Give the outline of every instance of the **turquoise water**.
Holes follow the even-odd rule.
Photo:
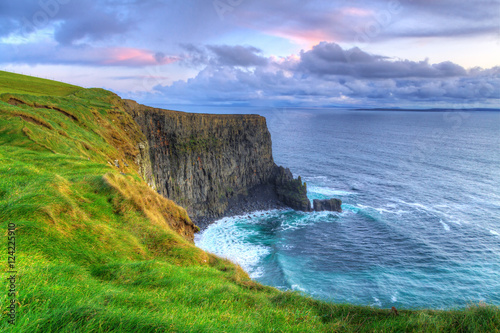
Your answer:
[[[249,215],[222,219],[210,226],[196,238],[196,244],[206,250],[236,261],[257,281],[285,290],[297,290],[319,299],[380,307],[423,308],[455,308],[482,301],[500,306],[500,113],[476,112],[467,113],[322,110],[274,110],[259,113],[266,116],[273,141],[273,152],[276,163],[290,168],[295,176],[300,175],[307,182],[310,198],[342,198],[343,212],[302,213],[291,210],[257,212]]]

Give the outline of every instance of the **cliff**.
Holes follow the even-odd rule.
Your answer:
[[[250,197],[253,201],[249,206],[260,209],[271,202],[281,202],[295,209],[310,211],[310,203],[307,198],[305,185],[299,180],[294,180],[290,171],[276,165],[273,160],[271,137],[267,127],[265,118],[257,115],[226,115],[196,114],[165,110],[145,106],[129,100],[123,100],[123,107],[139,125],[148,140],[142,144],[141,155],[141,163],[144,177],[159,193],[186,208],[190,216],[197,221],[219,217],[233,210]],[[145,153],[145,149],[149,149],[149,157]]]

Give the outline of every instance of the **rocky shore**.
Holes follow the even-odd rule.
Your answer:
[[[273,185],[268,184],[266,185],[259,185],[249,190],[247,195],[240,195],[229,200],[228,208],[223,215],[216,217],[196,217],[192,218],[193,222],[203,230],[216,220],[226,217],[248,214],[258,211],[278,209],[287,209],[291,208],[280,201]]]

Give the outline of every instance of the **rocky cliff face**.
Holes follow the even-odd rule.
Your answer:
[[[257,115],[225,115],[195,114],[151,108],[129,101],[123,101],[124,108],[139,125],[147,138],[147,142],[143,143],[139,160],[143,177],[163,195],[186,208],[191,217],[196,220],[200,218],[215,218],[223,215],[234,205],[248,196],[258,198],[260,192],[265,193],[270,187],[280,201],[293,208],[307,211],[311,209],[306,194],[306,189],[300,180],[294,180],[290,171],[276,166],[273,160],[271,138],[264,118]],[[149,156],[144,153],[149,149]]]

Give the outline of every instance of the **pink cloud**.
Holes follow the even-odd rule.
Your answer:
[[[60,47],[54,44],[42,43],[27,43],[13,46],[0,43],[0,61],[16,63],[37,64],[70,64],[96,66],[117,67],[136,67],[161,66],[173,63],[179,61],[179,57],[166,55],[160,52],[130,47],[95,47],[87,45],[81,46]]]
[[[374,15],[374,12],[371,10],[361,8],[353,7],[351,7],[341,8],[340,13],[343,15],[352,16],[356,16],[363,17],[370,16]]]
[[[267,17],[264,21],[257,11],[253,10],[244,11],[239,14],[236,24],[247,29],[256,30],[266,34],[279,37],[290,40],[306,48],[310,48],[322,41],[340,42],[352,39],[357,36],[356,28],[365,26],[368,19],[373,18],[377,13],[373,10],[368,8],[351,6],[323,8],[323,10],[316,10],[304,5],[300,14],[289,8],[277,13],[275,17],[271,18]]]
[[[159,53],[155,53],[151,51],[142,49],[121,47],[116,47],[114,48],[99,50],[99,52],[105,52],[100,61],[103,65],[120,66],[128,66],[133,67],[137,66],[166,65],[178,61],[179,59],[175,57],[169,57]]]
[[[328,32],[317,29],[313,30],[303,30],[291,28],[287,29],[276,30],[272,29],[265,32],[269,34],[291,40],[303,45],[308,48],[312,48],[313,46],[318,44],[322,41],[328,40],[329,41],[337,41],[336,36],[330,31]]]

